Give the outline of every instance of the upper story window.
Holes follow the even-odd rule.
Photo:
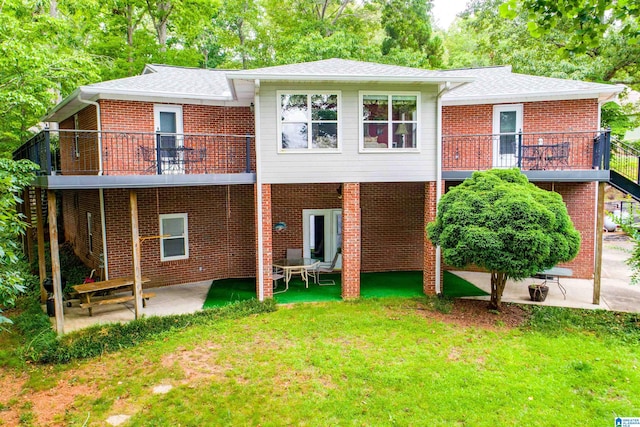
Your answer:
[[[415,151],[418,147],[419,112],[420,98],[419,93],[387,93],[361,92],[360,97],[362,132],[361,147],[365,150],[379,149],[384,150],[391,149]]]
[[[280,115],[279,127],[280,141],[279,150],[335,149],[339,148],[339,118],[340,92],[327,93],[315,92],[278,92]]]

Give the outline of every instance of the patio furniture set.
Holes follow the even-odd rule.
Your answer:
[[[303,258],[301,249],[287,249],[287,257],[276,261],[273,264],[274,269],[272,274],[274,294],[286,292],[289,288],[289,282],[293,276],[299,275],[305,284],[306,289],[309,285],[309,276],[311,276],[316,284],[321,286],[326,285],[335,285],[335,281],[331,279],[320,280],[320,274],[333,273],[340,253],[336,253],[330,265],[326,266],[322,265],[320,260],[312,258]],[[276,290],[278,281],[284,278],[285,287],[281,290]]]

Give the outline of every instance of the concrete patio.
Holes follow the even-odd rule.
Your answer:
[[[640,286],[630,285],[631,270],[625,263],[634,244],[623,235],[615,233],[605,234],[604,243],[601,292],[600,304],[593,305],[593,280],[561,278],[560,282],[566,289],[566,300],[556,284],[551,284],[547,298],[544,302],[531,302],[528,292],[528,285],[532,283],[540,283],[541,279],[527,279],[520,282],[508,281],[503,296],[503,302],[508,302],[590,309],[601,309],[628,312],[640,312]],[[201,310],[212,281],[192,283],[152,289],[156,296],[149,301],[143,312],[145,316],[190,313]],[[65,307],[64,326],[66,333],[92,325],[117,322],[126,322],[134,319],[134,306],[132,302],[97,307],[93,309],[94,315],[90,317],[87,310],[80,308],[76,302],[70,307]],[[454,272],[489,293],[490,274],[462,271]],[[474,297],[480,299],[488,299],[488,297]]]

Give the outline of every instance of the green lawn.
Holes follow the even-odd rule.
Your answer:
[[[625,340],[612,328],[603,328],[598,332],[582,332],[568,314],[574,312],[543,308],[539,315],[541,331],[503,328],[498,314],[494,330],[460,327],[436,320],[423,298],[376,298],[350,302],[302,304],[279,308],[276,312],[216,323],[212,326],[190,326],[134,348],[55,368],[31,365],[22,369],[28,377],[20,396],[29,396],[32,390],[47,390],[61,384],[88,388],[56,420],[64,425],[104,425],[109,416],[120,414],[132,415],[126,426],[192,426],[215,425],[242,426],[318,425],[513,426],[613,426],[615,416],[640,416],[640,354],[637,335]],[[0,398],[0,419],[12,406],[21,412],[21,418],[35,424],[32,406],[7,396]],[[167,394],[153,394],[156,385],[173,385]],[[580,312],[577,318],[588,319],[594,312]],[[561,320],[548,321],[551,314]]]

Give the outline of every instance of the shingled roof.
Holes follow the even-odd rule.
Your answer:
[[[447,70],[442,73],[452,76],[475,77],[474,81],[464,85],[454,88],[443,96],[443,105],[454,105],[488,103],[538,101],[564,99],[575,99],[591,97],[597,97],[602,101],[607,100],[621,91],[622,87],[613,85],[594,83],[575,80],[544,77],[513,73],[510,66]]]

